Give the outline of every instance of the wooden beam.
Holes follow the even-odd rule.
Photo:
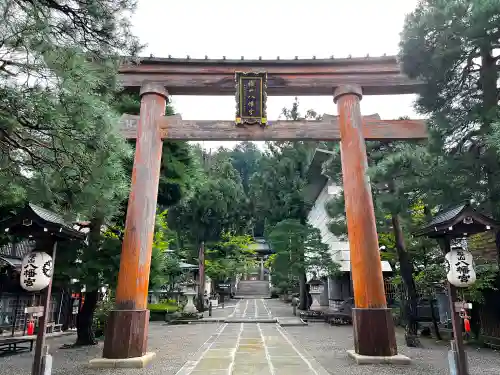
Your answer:
[[[331,95],[336,87],[346,84],[357,84],[362,87],[364,95],[392,94],[404,94],[415,93],[421,83],[410,79],[401,72],[396,56],[386,56],[384,57],[367,57],[361,58],[290,60],[213,60],[162,58],[146,58],[124,64],[119,69],[119,80],[124,87],[136,90],[146,81],[153,81],[165,85],[171,95],[234,95],[234,75],[236,71],[266,71],[268,75],[268,85],[267,94],[272,95]]]
[[[337,116],[325,115],[321,121],[272,121],[268,127],[264,128],[257,125],[237,127],[233,121],[207,120],[183,120],[180,115],[162,117],[159,123],[162,137],[174,140],[198,141],[202,140],[213,141],[241,141],[245,140],[260,141],[269,140],[273,141],[282,140],[306,140],[327,141],[340,140],[340,128]],[[366,140],[399,140],[410,139],[419,140],[427,138],[427,128],[424,120],[381,120],[378,115],[363,116],[363,135]],[[125,138],[132,139],[136,137],[139,116],[124,114],[121,119],[120,130]]]

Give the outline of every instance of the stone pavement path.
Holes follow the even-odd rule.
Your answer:
[[[258,319],[267,318],[271,318],[271,313],[266,304],[265,299],[243,299],[239,300],[232,313],[227,317],[232,318],[245,318],[249,319],[253,318]]]
[[[449,375],[447,359],[447,343],[434,343],[430,340],[424,340],[424,348],[405,348],[403,334],[397,334],[399,350],[413,360],[412,364],[407,366],[371,365],[359,366],[347,357],[346,350],[353,346],[352,326],[328,326],[323,323],[311,324],[306,327],[288,327],[284,329],[273,323],[259,323],[246,321],[256,317],[266,320],[269,315],[274,318],[292,317],[292,307],[280,301],[266,299],[231,301],[234,307],[216,310],[221,316],[244,320],[244,322],[224,324],[213,323],[171,326],[160,322],[150,322],[148,349],[158,354],[149,367],[142,369],[93,369],[88,367],[88,360],[102,356],[102,342],[97,346],[66,350],[60,349],[61,345],[74,342],[75,336],[58,337],[48,340],[53,358],[53,375],[232,375],[298,375],[326,375],[325,368],[333,375]],[[500,354],[491,350],[468,348],[470,375],[500,375]],[[33,357],[33,351],[9,356],[0,356],[0,375],[23,375],[30,374]]]
[[[245,322],[224,324],[219,329],[179,371],[176,375],[272,375],[324,375],[328,374],[311,356],[300,349],[286,332],[276,324],[270,323]],[[227,318],[255,320],[272,318],[274,315],[268,306],[270,300],[262,299],[243,299],[238,301],[233,310],[227,310]]]
[[[277,324],[239,323],[237,324],[225,324],[220,329],[210,340],[205,343],[196,355],[183,366],[176,375],[324,375],[329,374],[313,358],[299,349],[294,342]],[[246,303],[242,312],[240,308],[241,317],[245,317],[249,314],[259,315],[259,306],[266,306],[255,300]]]

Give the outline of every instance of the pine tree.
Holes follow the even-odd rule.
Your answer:
[[[440,178],[452,181],[450,193],[460,192],[461,199],[473,199],[496,218],[500,218],[500,173],[497,167],[499,163],[499,122],[498,99],[499,95],[498,80],[499,40],[498,15],[500,11],[500,3],[493,1],[452,0],[448,1],[427,0],[420,2],[415,11],[408,15],[401,35],[400,54],[403,69],[406,74],[423,82],[417,104],[418,111],[430,117],[431,143],[430,151],[441,158],[443,162]],[[500,231],[495,238],[500,262]]]

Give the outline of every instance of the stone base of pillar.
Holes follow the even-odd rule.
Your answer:
[[[409,357],[399,354],[392,356],[366,356],[358,354],[353,350],[348,350],[348,356],[352,358],[356,363],[360,365],[367,364],[384,364],[403,365],[407,365],[411,364],[411,360]]]
[[[104,346],[103,351],[103,358],[110,359],[141,358],[146,354],[147,348],[149,317],[149,310],[112,310],[109,315],[106,329]]]
[[[150,362],[156,357],[156,353],[152,352],[149,352],[144,355],[140,357],[117,359],[100,358],[89,360],[89,367],[92,368],[102,369],[107,368],[143,368],[147,367]]]
[[[395,329],[391,309],[387,308],[352,308],[353,321],[355,353],[362,356],[385,357],[392,357],[398,355],[395,334]]]

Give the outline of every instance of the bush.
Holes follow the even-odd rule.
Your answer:
[[[271,298],[279,298],[279,289],[275,288],[272,288],[271,291]]]
[[[149,309],[151,313],[169,313],[178,311],[179,308],[176,303],[170,303],[161,302],[163,303],[153,304],[148,304],[148,309]]]
[[[177,300],[175,299],[162,299],[161,301],[160,299],[160,304],[166,304],[173,305],[177,305]]]
[[[96,310],[94,314],[93,323],[93,327],[96,337],[100,337],[104,336],[105,329],[106,325],[109,315],[110,311],[114,308],[114,299],[110,298],[106,300],[101,300],[98,304]]]
[[[153,321],[162,321],[167,320],[167,315],[177,312],[179,308],[176,304],[168,303],[160,303],[156,304],[150,304],[149,303],[148,308],[150,311],[150,320]]]

